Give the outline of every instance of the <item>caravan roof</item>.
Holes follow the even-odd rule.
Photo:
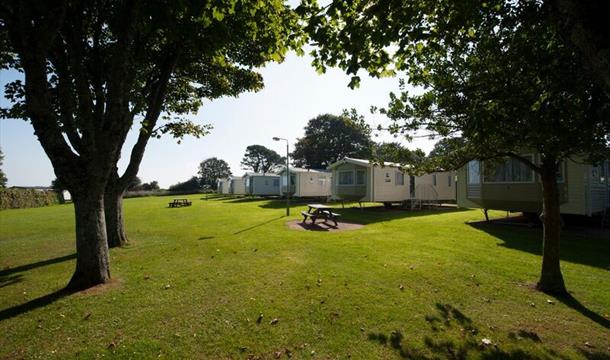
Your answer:
[[[346,157],[328,166],[329,170],[341,165],[347,163],[363,166],[367,167],[371,165],[372,164],[378,164],[373,162],[369,160],[353,158]],[[402,167],[399,163],[387,162],[383,162],[382,166],[394,167],[398,168]]]

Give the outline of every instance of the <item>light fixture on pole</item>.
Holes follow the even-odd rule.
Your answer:
[[[287,186],[286,191],[286,216],[290,216],[290,183],[289,162],[289,144],[288,139],[276,137],[271,138],[275,141],[279,141],[282,140],[286,141],[286,177],[287,181],[286,182]]]

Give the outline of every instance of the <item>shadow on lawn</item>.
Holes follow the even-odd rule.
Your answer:
[[[561,260],[572,262],[605,269],[610,269],[610,261],[608,257],[610,253],[610,240],[576,236],[569,234],[563,234],[561,241]],[[480,223],[471,223],[472,227],[485,232],[503,242],[500,246],[527,252],[542,256],[542,229],[516,227],[508,225],[504,225]],[[607,329],[610,329],[610,320],[594,312],[587,308],[575,298],[571,294],[566,296],[556,297],[557,300]]]
[[[561,239],[561,260],[572,262],[595,267],[607,270],[610,270],[610,239],[597,238],[576,235],[572,232],[568,233],[564,232]],[[510,249],[514,249],[538,255],[542,255],[542,229],[519,227],[507,225],[495,224],[489,224],[482,222],[468,224],[474,228],[480,230],[503,242],[499,245]]]
[[[567,306],[576,311],[605,328],[610,330],[610,319],[605,318],[591,310],[586,307],[575,298],[569,294],[565,296],[556,296],[555,298],[562,303]]]
[[[40,267],[53,264],[59,263],[64,261],[71,260],[76,258],[76,254],[67,255],[50,259],[44,260],[29,264],[21,265],[16,267],[8,268],[0,271],[0,280],[7,276],[12,274],[26,271],[34,269]]]
[[[352,206],[348,203],[344,209],[341,203],[327,203],[327,205],[333,208],[333,212],[341,213],[341,219],[351,222],[359,223],[364,225],[401,219],[414,217],[418,217],[468,211],[468,209],[449,208],[439,209],[415,210],[413,211],[397,207],[387,209],[382,206],[370,206],[361,208]],[[296,215],[302,210],[307,210],[307,204],[318,203],[325,203],[318,200],[305,200],[299,199],[299,202],[291,202],[291,209]],[[284,209],[286,204],[284,199],[276,199],[272,200],[267,200],[258,206],[265,209]],[[256,200],[261,202],[261,199]]]
[[[496,344],[483,344],[479,329],[474,325],[472,320],[450,304],[444,304],[436,303],[437,313],[424,316],[435,336],[425,336],[419,340],[415,337],[407,338],[399,331],[394,331],[387,335],[383,333],[368,333],[368,339],[383,346],[388,346],[404,359],[465,359],[476,358],[489,360],[496,359],[513,359],[538,360],[556,358],[566,358],[552,350],[544,349],[549,355],[537,355],[519,349],[513,350],[503,350]],[[540,342],[537,334],[526,330],[521,330],[509,338],[515,341],[531,341],[536,344]],[[583,357],[592,354],[582,350]]]
[[[278,220],[284,218],[284,216],[279,216],[281,217],[276,217],[269,220],[267,220],[263,222],[249,227],[236,232],[231,235],[237,235],[248,231],[265,225]]]
[[[14,275],[0,276],[0,288],[1,288],[15,284],[20,282],[23,281],[23,275],[21,274],[18,274]]]
[[[29,301],[23,304],[14,306],[0,311],[0,322],[2,321],[28,312],[48,305],[62,298],[70,295],[75,293],[76,291],[62,289],[46,295],[45,295]]]

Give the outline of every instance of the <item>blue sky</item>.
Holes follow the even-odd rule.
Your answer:
[[[289,138],[291,145],[304,133],[303,129],[309,119],[324,113],[340,114],[344,108],[356,108],[372,126],[389,123],[382,115],[370,115],[370,105],[382,106],[387,104],[389,92],[398,90],[398,78],[374,79],[362,75],[363,80],[359,89],[352,90],[347,87],[350,78],[338,69],[329,69],[326,74],[318,75],[311,65],[311,58],[290,54],[282,64],[271,63],[261,71],[265,81],[265,88],[260,92],[243,94],[237,98],[223,98],[206,103],[193,118],[197,123],[208,123],[214,126],[211,134],[199,139],[187,138],[180,144],[170,137],[150,141],[140,168],[139,177],[145,182],[157,180],[163,188],[196,175],[198,163],[209,157],[222,158],[228,162],[234,174],[241,174],[240,161],[247,145],[260,144],[285,154],[285,142],[274,142],[271,138],[275,136]],[[3,169],[7,176],[9,186],[20,185],[25,186],[48,185],[55,177],[50,163],[33,133],[33,129],[29,123],[21,120],[0,120],[0,145],[5,156]],[[419,138],[410,143],[404,142],[410,148],[421,148],[428,153],[435,142],[424,138]],[[0,86],[20,75],[14,72],[2,71],[0,75]],[[123,149],[123,159],[127,158],[135,139],[134,128]],[[375,141],[393,141],[393,137],[386,133],[379,133]],[[0,103],[6,107],[6,102],[2,96]],[[119,167],[126,165],[122,160]]]

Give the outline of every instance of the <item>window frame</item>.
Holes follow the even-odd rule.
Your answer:
[[[354,186],[355,184],[355,172],[352,170],[340,170],[338,171],[337,182],[337,186]],[[351,182],[347,183],[343,183],[341,182],[342,176],[345,172],[345,174],[350,174],[351,176]]]
[[[405,175],[403,172],[397,171],[395,174],[395,186],[404,186],[405,184]],[[399,176],[401,180],[400,184],[399,182]]]
[[[360,186],[365,185],[366,185],[366,170],[360,170],[356,169],[358,170],[354,170],[354,185]],[[362,182],[359,182],[359,180],[358,176],[360,172],[362,175]]]
[[[527,181],[490,181],[486,179],[485,172],[485,162],[480,162],[481,166],[480,167],[480,173],[481,179],[481,183],[486,184],[534,184],[536,181],[536,172],[524,163],[517,159],[510,157],[509,156],[509,160],[517,161],[519,164],[527,167],[531,174],[531,180]],[[536,158],[535,154],[531,153],[519,155],[525,157],[530,157],[530,161],[535,164]]]
[[[467,185],[481,185],[482,181],[481,170],[482,166],[481,161],[477,160],[472,160],[467,163],[467,167],[466,171],[467,175]],[[471,164],[477,164],[477,173],[478,177],[476,182],[472,182],[473,178],[471,176]]]

